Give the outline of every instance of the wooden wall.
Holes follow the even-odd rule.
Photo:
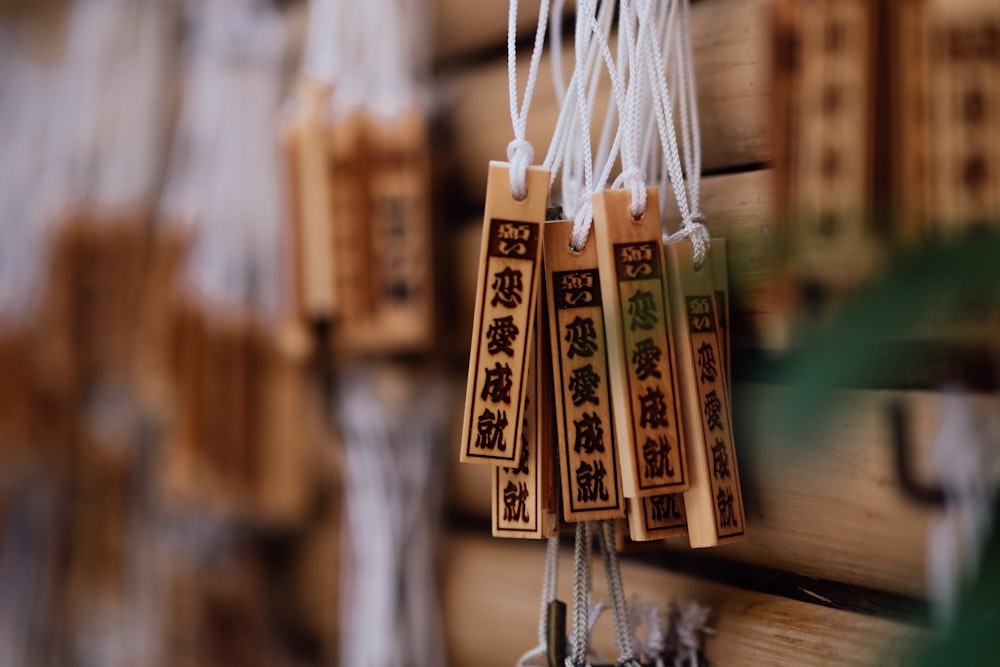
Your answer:
[[[930,513],[904,496],[894,466],[888,407],[899,400],[914,420],[915,448],[922,466],[940,418],[944,397],[901,381],[888,387],[845,389],[824,428],[807,438],[789,436],[778,426],[772,409],[794,388],[770,384],[749,360],[760,361],[786,340],[773,278],[779,257],[776,198],[772,128],[772,2],[768,0],[698,0],[691,9],[705,171],[701,201],[711,234],[728,238],[736,359],[734,398],[736,439],[746,498],[749,540],[735,545],[693,552],[683,538],[625,549],[624,566],[626,594],[662,602],[671,597],[705,603],[713,608],[706,653],[713,665],[906,665],[916,647],[933,635],[926,625],[925,553]],[[442,565],[444,613],[452,665],[509,666],[534,643],[545,545],[490,538],[489,472],[481,466],[459,465],[455,453],[450,480],[452,522]],[[447,126],[454,135],[459,189],[470,202],[483,200],[487,161],[502,158],[511,133],[507,110],[503,32],[475,28],[476,48],[465,42],[438,48],[443,77],[439,87]],[[458,242],[460,311],[454,326],[462,328],[471,317],[471,296],[462,286],[473,284],[481,218],[472,210]],[[545,61],[527,126],[537,156],[545,150],[558,111]],[[570,601],[571,539],[565,539],[559,597]],[[530,38],[535,6],[521,3],[522,39]],[[492,1],[476,7],[502,27],[502,15]],[[611,630],[601,623],[596,642],[610,648]],[[988,410],[989,396],[967,398],[980,410]],[[469,60],[456,54],[493,54]],[[442,6],[459,13],[451,1]]]

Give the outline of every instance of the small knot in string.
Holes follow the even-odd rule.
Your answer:
[[[646,182],[644,170],[638,167],[633,167],[625,172],[622,176],[623,186],[631,191],[631,197],[630,212],[633,218],[637,220],[643,216],[646,210],[647,200]]]
[[[572,250],[576,252],[582,251],[586,245],[593,219],[593,202],[586,192],[582,192],[578,198],[573,209],[574,212],[572,217],[574,222],[570,237],[570,245]]]
[[[526,177],[528,167],[532,164],[534,156],[532,144],[523,139],[514,139],[507,145],[507,157],[510,164],[510,181],[512,193],[515,199],[520,201],[526,198],[527,194]]]
[[[710,235],[705,224],[705,216],[698,211],[694,211],[684,219],[680,230],[664,237],[664,243],[672,243],[687,238],[691,241],[693,248],[693,256],[694,266],[697,270],[702,266],[711,242]]]

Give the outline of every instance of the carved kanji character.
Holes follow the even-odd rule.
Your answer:
[[[529,493],[526,483],[522,481],[517,484],[509,480],[503,491],[503,499],[504,507],[503,520],[512,522],[521,521],[525,523],[529,522],[529,517],[526,503]]]
[[[592,502],[599,499],[606,502],[609,498],[609,494],[604,482],[607,472],[603,462],[599,460],[592,465],[585,461],[581,462],[575,473],[577,484],[577,501],[582,502]]]
[[[589,454],[605,451],[605,445],[603,441],[603,427],[601,417],[596,413],[583,413],[580,420],[574,420],[575,433],[574,442],[574,451]]]
[[[512,371],[508,364],[496,362],[493,369],[485,368],[485,378],[482,391],[480,395],[483,400],[489,399],[494,403],[510,403],[511,399],[510,395],[512,387]]]
[[[722,406],[721,402],[714,389],[705,395],[704,414],[709,431],[713,431],[717,429],[722,430],[721,412]]]
[[[571,359],[575,356],[590,357],[598,350],[597,337],[597,332],[595,328],[593,319],[589,317],[583,318],[577,316],[574,320],[566,325],[566,333],[564,340],[570,344],[566,355]]]
[[[717,372],[716,363],[713,346],[704,341],[697,351],[698,355],[697,364],[701,372],[700,377],[702,382],[715,382],[717,378]]]
[[[669,425],[667,417],[667,408],[664,395],[658,387],[647,387],[647,392],[639,397],[640,405],[640,423],[642,427],[656,429],[654,428],[665,427]]]
[[[677,520],[682,518],[677,499],[676,494],[666,494],[664,495],[654,496],[650,497],[652,520],[657,521]]]
[[[632,355],[632,361],[636,375],[639,380],[643,380],[651,376],[658,378],[663,378],[658,366],[662,355],[662,351],[655,343],[651,337],[636,341]]]
[[[580,406],[586,402],[594,404],[599,404],[599,398],[596,393],[596,391],[600,384],[601,378],[594,370],[591,364],[576,369],[572,372],[568,385],[569,389],[572,393],[572,401],[575,406]]]
[[[713,464],[713,475],[718,479],[730,478],[730,472],[729,468],[728,455],[725,442],[721,439],[716,438],[716,443],[712,446]]]
[[[643,446],[643,459],[645,463],[645,476],[648,478],[673,477],[675,473],[669,459],[669,454],[672,449],[666,436],[660,435],[655,439],[648,436]]]
[[[738,523],[735,515],[734,498],[732,491],[727,487],[723,487],[718,490],[716,498],[719,516],[719,525],[724,528],[729,527],[738,528]]]
[[[504,430],[507,426],[508,422],[505,411],[499,409],[495,414],[487,407],[482,414],[478,417],[477,428],[478,433],[475,445],[481,449],[505,451],[507,446],[504,436]]]
[[[630,328],[633,332],[638,328],[646,330],[652,329],[658,323],[656,304],[652,292],[645,290],[637,290],[628,300],[628,313],[631,317],[630,324]]]
[[[494,279],[492,286],[494,293],[491,301],[491,305],[495,306],[499,304],[509,308],[515,308],[523,301],[522,292],[523,288],[521,271],[506,267],[494,275]]]
[[[514,349],[510,346],[519,333],[519,329],[514,322],[513,316],[509,316],[494,318],[486,333],[488,339],[487,350],[489,354],[494,355],[502,352],[510,356],[514,356]]]

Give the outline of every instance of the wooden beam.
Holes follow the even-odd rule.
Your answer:
[[[709,0],[692,5],[692,29],[702,141],[703,168],[709,171],[767,162],[771,156],[767,135],[770,115],[769,0]],[[490,159],[506,159],[506,145],[512,138],[507,92],[506,62],[497,62],[454,74],[443,81],[439,91],[446,119],[452,130],[459,172],[464,190],[473,201],[481,201],[484,195],[487,164]],[[558,107],[552,83],[550,58],[546,54],[540,67],[538,84],[528,119],[527,138],[533,145],[537,164],[543,160],[558,114]],[[595,108],[605,110],[609,85],[606,81]],[[526,52],[518,63],[522,86],[529,56]],[[573,61],[571,44],[564,52],[563,62],[570,68]]]
[[[744,543],[720,547],[703,553],[803,575],[912,596],[925,596],[925,553],[930,513],[904,496],[895,472],[887,407],[891,400],[902,399],[912,420],[914,454],[922,467],[922,478],[934,481],[925,464],[947,398],[935,392],[843,391],[824,431],[807,441],[793,442],[771,418],[787,387],[737,384],[734,388],[736,447],[743,479],[749,539]],[[474,466],[457,466],[451,481],[453,508],[475,517],[490,515],[488,486]],[[989,415],[990,397],[984,394],[963,399],[983,415]],[[685,537],[658,543],[672,549],[689,549]]]
[[[671,597],[684,604],[691,600],[712,608],[709,624],[716,632],[705,640],[704,650],[709,662],[717,667],[756,664],[793,667],[904,664],[925,632],[905,624],[698,580],[634,562],[621,563],[626,597],[636,594],[642,602],[655,602],[664,606]],[[518,656],[536,644],[538,611],[545,545],[453,534],[448,542],[443,568],[442,604],[449,664],[506,667],[516,663]],[[596,626],[592,644],[609,661],[616,656],[610,612]],[[572,552],[564,547],[560,560],[559,598],[571,606]],[[608,598],[599,560],[592,563],[595,600]]]

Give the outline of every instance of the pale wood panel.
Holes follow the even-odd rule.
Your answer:
[[[904,624],[697,580],[626,560],[622,565],[626,598],[636,593],[642,601],[664,603],[674,596],[682,605],[691,599],[712,608],[709,625],[718,631],[705,642],[706,657],[715,666],[767,665],[797,667],[907,664],[907,653],[920,641],[925,632]],[[511,667],[522,653],[536,644],[539,596],[544,558],[544,544],[453,534],[442,563],[443,589],[442,605],[450,664],[484,667]],[[597,624],[593,644],[607,659],[614,659],[611,617],[607,615]],[[559,598],[571,604],[572,553],[568,545],[561,554]],[[607,598],[602,569],[598,558],[592,565],[595,599]]]
[[[692,6],[692,29],[703,152],[703,169],[710,170],[764,162],[771,158],[767,137],[770,112],[768,0],[712,0]],[[487,163],[492,159],[506,159],[506,145],[512,138],[507,91],[506,62],[498,62],[459,73],[444,80],[439,91],[446,118],[454,134],[454,145],[464,190],[475,202],[484,198]],[[527,138],[534,147],[536,164],[543,160],[558,114],[558,108],[551,80],[551,66],[547,54],[543,59],[527,126]],[[608,87],[607,82],[597,101],[597,109],[606,109]],[[528,54],[524,54],[518,69],[523,88]],[[564,62],[568,68],[573,61],[571,45],[565,52]]]
[[[741,467],[748,522],[748,541],[712,549],[711,554],[800,574],[916,596],[925,595],[925,550],[930,514],[903,497],[893,465],[890,433],[886,409],[891,400],[902,399],[911,417],[916,456],[926,456],[937,430],[945,398],[934,392],[844,391],[822,435],[793,444],[769,418],[784,393],[795,389],[764,385],[735,385],[736,448]],[[475,516],[489,516],[488,480],[484,483],[473,466],[455,466],[452,484],[453,506]],[[984,416],[996,409],[997,398],[983,395],[966,399]],[[662,542],[671,549],[688,549],[686,537]]]

